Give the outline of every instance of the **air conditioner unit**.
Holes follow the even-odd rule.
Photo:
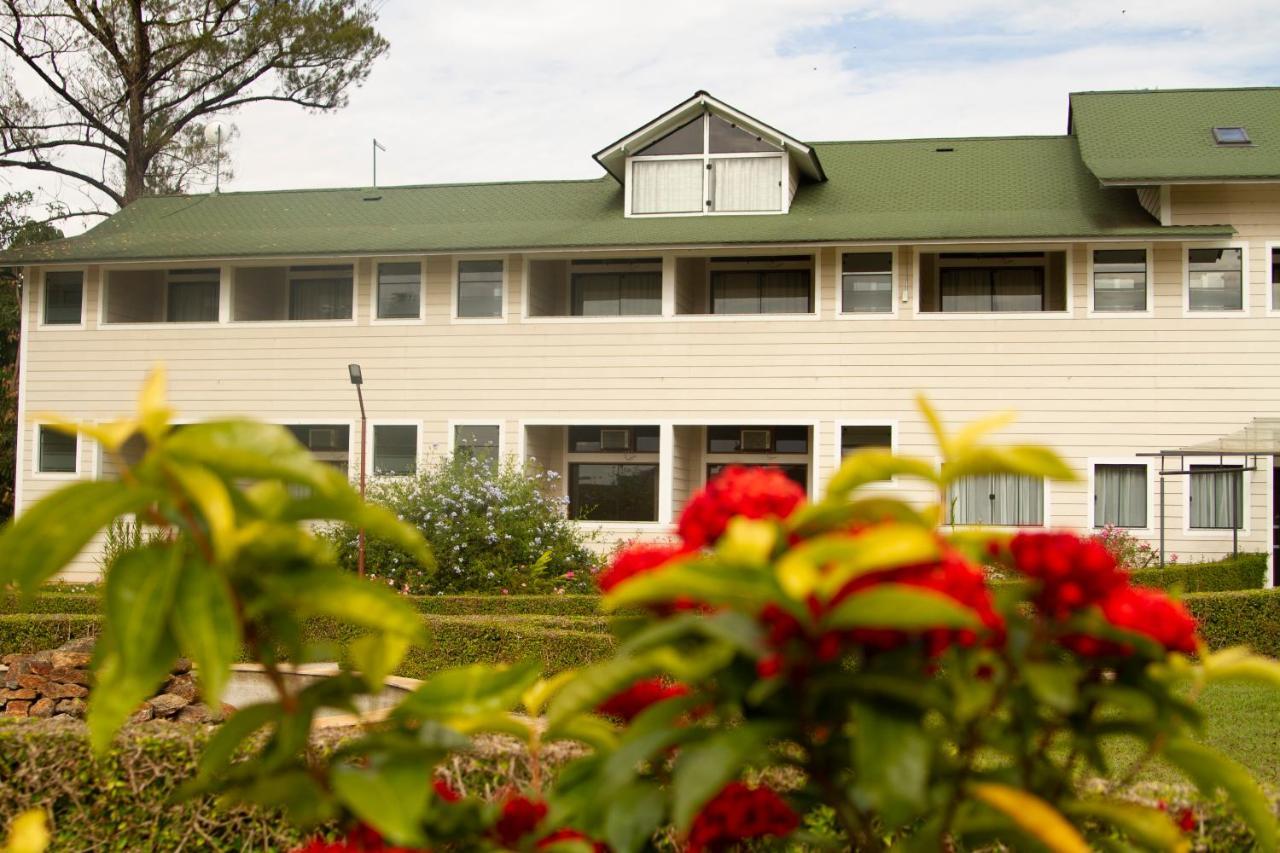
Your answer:
[[[600,429],[600,443],[602,451],[623,452],[630,450],[630,429]]]
[[[740,449],[744,452],[769,452],[772,447],[772,434],[770,429],[742,429],[740,433]]]
[[[308,443],[309,447],[312,451],[338,449],[338,430],[331,428],[313,428],[308,431]]]

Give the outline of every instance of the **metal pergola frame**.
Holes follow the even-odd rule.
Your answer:
[[[1200,466],[1202,472],[1206,469],[1214,473],[1257,471],[1260,459],[1271,454],[1256,453],[1236,453],[1206,450],[1165,450],[1135,454],[1140,457],[1160,458],[1159,477],[1159,565],[1162,569],[1165,564],[1165,551],[1166,527],[1165,476],[1190,476],[1193,472],[1186,461],[1187,457],[1202,459],[1218,458],[1217,464],[1204,464]],[[1233,487],[1230,491],[1230,523],[1232,534],[1233,556],[1238,556],[1239,535],[1240,529],[1239,518],[1242,507],[1237,505],[1237,489]],[[1225,461],[1229,457],[1238,457],[1246,460],[1241,464],[1229,464]],[[1165,466],[1169,459],[1178,459],[1176,468],[1170,470]]]

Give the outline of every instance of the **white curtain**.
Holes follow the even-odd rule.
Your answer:
[[[1145,465],[1103,464],[1096,466],[1094,475],[1095,487],[1094,501],[1095,505],[1094,521],[1096,528],[1111,524],[1122,527],[1139,528],[1145,527],[1147,522],[1147,470]]]
[[[1197,470],[1205,466],[1193,466],[1190,478],[1191,528],[1208,528],[1231,529],[1234,515],[1235,527],[1242,528],[1243,506],[1242,472],[1234,471]]]
[[[703,182],[704,162],[701,158],[668,160],[635,160],[632,164],[631,200],[632,212],[636,214],[659,213],[701,212],[704,207]]]
[[[983,475],[962,478],[950,488],[948,499],[951,509],[950,517],[953,524],[964,525],[1036,526],[1043,524],[1043,479],[1011,475]]]
[[[992,302],[990,281],[987,270],[979,269],[950,268],[942,270],[941,285],[942,312],[986,312],[991,310]]]
[[[661,315],[661,273],[654,273],[626,273],[621,275],[619,286],[619,306],[618,313],[625,316],[638,315]]]
[[[195,281],[169,281],[167,317],[169,322],[217,322],[219,313],[219,284],[216,280],[211,282]]]
[[[776,211],[781,209],[782,157],[749,157],[737,158],[712,159],[713,190],[712,195],[712,210],[717,211]]]

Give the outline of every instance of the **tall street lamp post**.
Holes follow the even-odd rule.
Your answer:
[[[355,386],[361,413],[360,473],[360,493],[362,502],[365,498],[366,486],[367,430],[367,419],[362,392],[363,379],[360,365],[353,363],[348,365],[350,381]],[[365,574],[365,530],[363,525],[359,528],[358,539],[358,575],[363,578]]]

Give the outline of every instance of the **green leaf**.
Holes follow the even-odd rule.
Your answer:
[[[1254,654],[1244,647],[1234,647],[1210,654],[1203,662],[1203,671],[1207,682],[1251,682],[1273,687],[1280,687],[1280,661]]]
[[[224,420],[191,424],[167,438],[164,449],[176,460],[203,466],[230,480],[279,480],[306,486],[324,493],[351,490],[346,478],[333,467],[319,461],[282,426],[247,420]]]
[[[1096,820],[1110,825],[1120,830],[1133,840],[1151,849],[1165,851],[1184,851],[1189,849],[1189,844],[1179,829],[1165,812],[1128,802],[1119,802],[1096,799],[1063,802],[1060,806],[1066,815],[1078,819],[1084,818]]]
[[[422,642],[426,636],[425,626],[420,613],[406,600],[389,589],[340,569],[329,567],[318,567],[289,575],[264,578],[264,585],[269,586],[276,605],[287,607],[301,617],[328,616],[359,626],[401,636],[413,642]]]
[[[615,853],[637,853],[644,850],[661,823],[665,808],[665,797],[661,789],[652,783],[638,781],[620,792],[612,801],[605,818],[604,830],[606,842]]]
[[[1027,791],[994,783],[982,783],[971,786],[975,798],[999,812],[1054,853],[1088,853],[1089,847],[1076,829],[1058,812],[1050,805]]]
[[[79,553],[99,531],[121,515],[141,511],[156,501],[159,496],[153,489],[117,481],[102,480],[79,482],[62,487],[33,505],[0,531],[0,585],[16,583],[25,594],[31,594],[42,583],[54,575]]]
[[[575,740],[588,745],[600,753],[610,752],[616,749],[619,741],[614,726],[604,719],[593,714],[582,714],[559,721],[554,727],[547,727],[545,740]]]
[[[863,808],[869,807],[879,812],[889,828],[895,829],[920,813],[924,808],[932,754],[932,746],[919,715],[896,712],[888,705],[856,702],[851,705],[851,717],[857,728],[854,751],[855,795]]]
[[[1185,738],[1169,740],[1162,752],[1163,757],[1178,768],[1207,796],[1213,796],[1217,789],[1223,790],[1255,837],[1261,850],[1275,850],[1279,841],[1275,816],[1271,810],[1269,798],[1243,765],[1213,749]]]
[[[832,478],[828,486],[828,498],[843,498],[857,489],[868,484],[886,481],[897,476],[905,476],[922,479],[932,483],[938,480],[937,466],[922,459],[897,456],[887,449],[867,448],[848,455]]]
[[[787,520],[787,525],[797,536],[807,539],[825,533],[846,530],[856,523],[878,524],[892,522],[932,529],[937,525],[936,511],[932,507],[918,509],[898,499],[889,497],[868,497],[851,500],[828,498],[824,500],[800,506]]]
[[[685,832],[702,808],[731,781],[739,777],[744,766],[750,763],[757,765],[768,762],[766,747],[782,733],[777,724],[746,723],[736,728],[721,730],[702,742],[683,748],[675,764],[672,783],[673,819],[678,831]]]
[[[774,595],[776,590],[771,578],[764,570],[745,568],[740,564],[722,563],[713,558],[693,558],[674,562],[657,571],[633,577],[615,587],[602,601],[602,611],[609,612],[628,606],[669,602],[684,596],[712,604],[727,604],[743,609],[757,608]]]
[[[405,698],[397,708],[397,714],[433,718],[447,718],[510,710],[519,703],[524,692],[539,679],[539,665],[532,661],[525,661],[509,666],[479,664],[443,670],[433,675],[415,691]]]
[[[181,796],[193,796],[210,783],[232,760],[243,742],[249,737],[265,726],[279,722],[284,712],[278,703],[258,703],[238,709],[216,728],[206,743],[201,756],[196,778],[191,785],[187,786],[180,792]]]
[[[344,522],[354,528],[364,529],[368,538],[381,540],[406,552],[423,568],[434,570],[435,561],[421,533],[413,526],[401,520],[389,510],[379,505],[362,502],[355,491],[344,487],[343,489],[296,499],[285,506],[279,517],[284,520],[295,521],[327,520]]]
[[[794,554],[803,554],[821,569],[819,587],[826,598],[833,596],[852,580],[868,573],[934,561],[941,555],[940,545],[932,530],[912,525],[887,523],[878,525],[855,536],[835,535],[820,537],[794,549],[778,563],[782,572],[782,562]]]
[[[577,715],[594,711],[600,704],[643,678],[649,677],[660,671],[660,665],[649,655],[639,657],[615,658],[583,669],[575,679],[564,685],[549,703],[546,716],[549,727],[555,728],[566,720]]]
[[[374,633],[360,636],[351,642],[348,648],[348,654],[352,665],[360,674],[369,689],[375,691],[381,688],[386,678],[394,672],[403,659],[411,644],[407,638],[400,634]]]
[[[201,693],[205,702],[216,707],[220,701],[230,668],[239,651],[241,637],[240,628],[230,590],[225,581],[212,567],[192,561],[179,575],[170,625],[181,651],[196,663]]]
[[[1001,447],[971,447],[948,459],[942,470],[943,484],[949,484],[963,477],[984,474],[1007,474],[1044,478],[1063,481],[1074,481],[1079,479],[1074,470],[1055,452],[1046,448],[1029,445],[1016,445]]]
[[[902,584],[886,583],[866,588],[843,601],[824,619],[824,626],[829,629],[843,629],[864,628],[911,631],[939,628],[976,629],[982,626],[975,612],[949,597],[933,590]]]
[[[334,792],[340,801],[359,817],[397,845],[418,846],[424,842],[421,824],[431,791],[432,769],[430,765],[418,761],[406,762],[400,761],[360,768],[347,765],[334,766],[330,777]]]
[[[210,543],[217,562],[223,563],[234,556],[236,541],[234,534],[236,523],[236,516],[230,493],[225,483],[207,469],[199,466],[178,464],[170,461],[165,464],[165,471],[176,479],[186,494],[199,510],[207,525]]]
[[[1033,696],[1040,702],[1061,713],[1069,713],[1076,708],[1078,701],[1078,690],[1079,672],[1075,667],[1068,664],[1048,663],[1028,663],[1023,666],[1022,671]]]

